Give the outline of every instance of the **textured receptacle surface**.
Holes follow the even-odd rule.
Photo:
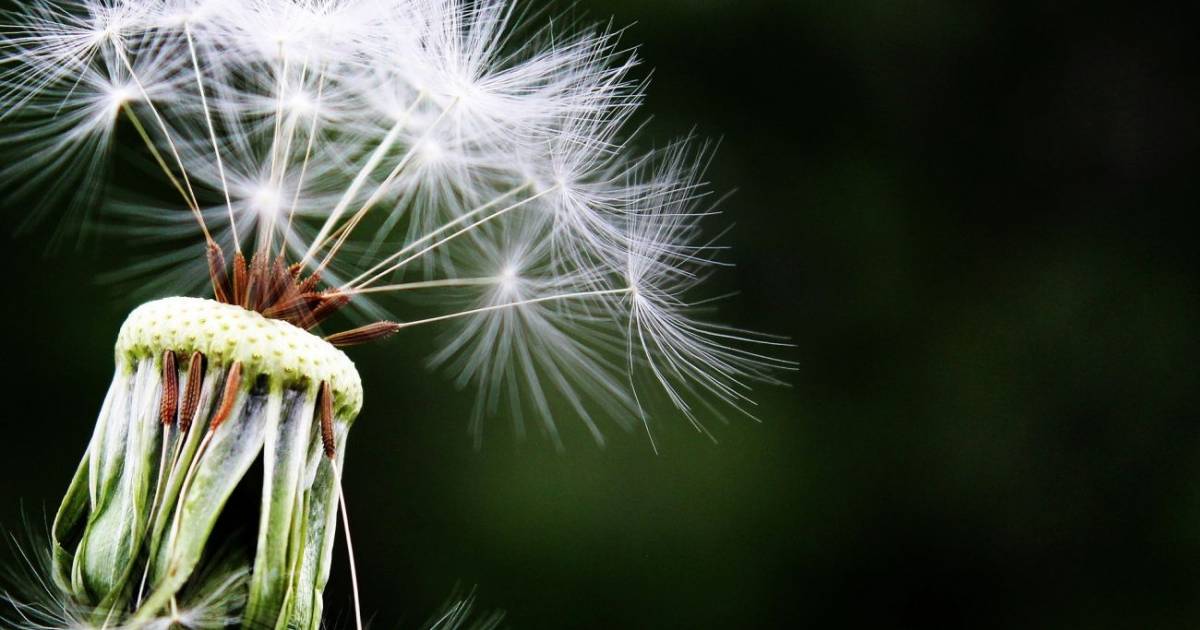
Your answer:
[[[363,397],[360,378],[352,362],[343,352],[321,339],[284,321],[266,318],[258,313],[232,305],[198,298],[172,297],[147,303],[132,311],[121,328],[116,344],[117,362],[135,366],[138,359],[159,356],[167,349],[183,354],[198,351],[204,354],[210,362],[225,365],[240,361],[248,372],[266,374],[285,386],[326,381],[330,384],[338,410],[344,415],[355,416],[360,411]]]

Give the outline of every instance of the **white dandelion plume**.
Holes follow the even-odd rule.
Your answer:
[[[526,399],[540,421],[542,431],[560,450],[563,446],[554,422],[549,394],[554,393],[583,420],[597,443],[604,444],[604,434],[595,416],[603,414],[628,429],[635,405],[622,377],[621,363],[613,359],[624,345],[607,318],[589,308],[588,301],[562,297],[596,285],[595,270],[581,269],[567,273],[555,259],[551,222],[542,214],[532,213],[498,226],[486,226],[469,237],[456,268],[463,274],[455,283],[471,300],[462,310],[471,313],[446,332],[444,345],[430,360],[435,365],[445,365],[460,387],[473,382],[477,390],[473,428],[477,446],[483,435],[482,418],[495,413],[505,398],[518,435],[524,434],[522,399]],[[599,299],[620,291],[591,296]]]
[[[492,630],[501,627],[504,617],[504,613],[499,611],[481,612],[477,611],[475,590],[463,594],[456,592],[444,603],[442,609],[428,619],[422,627],[426,630]]]
[[[102,192],[111,157],[115,130],[124,111],[145,100],[166,98],[180,86],[179,67],[181,60],[171,51],[142,45],[135,58],[124,53],[133,44],[123,41],[138,12],[125,5],[70,6],[37,1],[21,13],[4,14],[13,23],[0,27],[0,101],[4,106],[0,120],[5,126],[0,145],[11,155],[0,175],[13,186],[10,193],[24,199],[39,198],[26,220],[32,220],[59,200],[60,192],[75,196],[79,210],[87,211]]]
[[[710,301],[690,297],[718,262],[719,247],[703,240],[699,222],[710,213],[700,209],[708,196],[700,182],[704,163],[686,143],[666,149],[644,185],[637,207],[628,214],[626,279],[630,290],[628,306],[628,353],[630,365],[644,361],[662,390],[698,430],[705,431],[693,406],[715,400],[752,417],[750,391],[754,382],[784,385],[776,373],[791,368],[794,364],[771,353],[790,346],[784,339],[709,322],[699,316],[710,307]]]
[[[361,378],[341,349],[421,328],[443,328],[430,362],[476,393],[473,431],[482,440],[484,417],[507,411],[520,437],[529,419],[558,449],[565,445],[555,417],[574,414],[601,445],[608,425],[650,432],[654,398],[664,397],[697,428],[730,409],[752,415],[751,385],[780,382],[782,340],[710,322],[702,281],[721,266],[719,245],[702,230],[715,205],[702,175],[710,153],[690,140],[639,154],[631,125],[647,85],[632,76],[639,60],[614,31],[553,20],[535,26],[524,8],[507,0],[37,0],[0,19],[0,144],[14,155],[0,177],[12,194],[51,199],[73,195],[102,227],[147,255],[121,272],[155,294],[211,291],[212,299],[174,297],[151,301],[131,313],[118,338],[114,380],[91,443],[51,529],[48,589],[86,624],[145,626],[184,616],[183,602],[206,570],[214,524],[252,464],[261,457],[265,477],[258,534],[240,622],[252,626],[319,628],[337,525],[351,545],[341,475],[346,439],[362,404]]]

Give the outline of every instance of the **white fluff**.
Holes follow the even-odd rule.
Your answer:
[[[0,103],[7,131],[2,141],[21,155],[3,174],[17,190],[75,194],[90,208],[103,184],[116,130],[136,130],[178,199],[109,203],[108,218],[142,240],[203,244],[198,233],[231,251],[286,254],[350,293],[363,307],[419,311],[405,326],[448,321],[454,324],[432,362],[450,367],[459,385],[475,384],[481,416],[508,403],[519,419],[522,400],[542,419],[543,432],[559,444],[551,409],[560,396],[602,443],[602,415],[628,428],[646,420],[649,381],[700,428],[696,405],[712,400],[745,411],[750,381],[776,382],[772,371],[791,366],[762,352],[779,341],[703,322],[688,295],[716,263],[698,225],[710,206],[702,176],[704,153],[684,142],[642,156],[631,151],[627,124],[641,102],[644,84],[630,77],[637,60],[610,30],[528,26],[520,17],[525,9],[502,0],[38,0],[0,20]],[[154,273],[150,286],[194,289],[206,277],[198,248],[148,260],[136,269]],[[417,299],[404,303],[386,298],[399,292]]]

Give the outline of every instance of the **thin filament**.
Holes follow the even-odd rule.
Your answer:
[[[225,172],[213,122],[208,104],[205,90],[191,31],[190,24],[185,24],[185,32],[191,58],[207,127],[211,141],[222,187],[228,210],[235,251],[241,251],[237,228]]]

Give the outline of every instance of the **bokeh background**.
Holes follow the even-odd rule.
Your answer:
[[[742,293],[721,308],[727,322],[791,336],[800,368],[791,388],[760,391],[760,422],[715,423],[716,446],[678,422],[663,422],[657,456],[644,435],[613,432],[602,450],[568,426],[566,453],[535,437],[519,443],[498,418],[477,452],[466,430],[472,401],[421,364],[434,342],[425,333],[354,351],[369,395],[349,448],[347,483],[365,602],[378,628],[417,627],[454,589],[475,590],[482,609],[502,608],[515,628],[722,627],[1194,627],[1200,622],[1200,438],[1196,402],[1200,301],[1190,216],[1197,208],[1196,23],[1182,14],[1069,2],[580,0],[566,11],[624,26],[654,72],[646,144],[689,133],[723,140],[709,175],[718,191],[737,190],[725,207],[735,267],[715,281]],[[129,265],[128,248],[105,238],[46,254],[49,226],[5,240],[3,454],[0,458],[0,524],[18,528],[22,508],[36,519],[55,506],[84,447],[111,373],[111,346],[125,314],[137,304],[126,288],[96,281],[97,272]],[[349,586],[339,567],[327,601],[346,617]],[[6,222],[16,225],[25,207],[9,203]]]

